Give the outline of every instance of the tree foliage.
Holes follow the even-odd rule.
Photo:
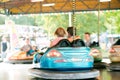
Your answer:
[[[0,16],[0,25],[3,24],[5,24],[5,16]]]
[[[25,15],[20,15],[18,16],[10,16],[8,17],[16,23],[14,24],[25,25],[35,25],[34,17],[33,19],[32,17]]]
[[[84,14],[82,13],[80,14],[76,14],[76,27],[78,31],[77,30],[78,35],[84,36],[83,35],[85,32],[96,33],[98,32],[98,29],[100,29],[100,32],[102,32],[106,30],[106,27],[104,25],[105,19],[103,15],[100,16],[100,22],[99,20],[100,24],[99,26],[98,23],[98,16],[94,13],[88,13]],[[99,27],[100,28],[98,28],[98,27]]]
[[[76,13],[75,16],[75,25],[74,25],[77,29],[77,34],[81,36],[84,36],[82,35],[86,32],[95,33],[99,32],[98,31],[99,28],[100,33],[105,31],[107,30],[111,33],[120,33],[120,14],[119,16],[120,11],[114,11],[116,12],[111,11],[109,12],[101,12],[100,15],[100,21],[99,19],[100,25],[98,25],[98,15],[97,11],[96,13]],[[57,27],[62,27],[66,29],[69,25],[69,15],[67,14],[46,14],[48,15],[40,14],[35,15],[30,14],[32,15],[22,15],[12,16],[8,16],[9,18],[15,22],[15,24],[24,25],[32,25],[34,26],[43,27],[49,35],[49,36],[53,35],[55,30],[56,30]],[[5,18],[7,17],[1,16],[0,17],[0,24],[5,24]]]
[[[110,33],[114,34],[112,33],[120,33],[120,11],[113,11],[115,12],[111,11],[109,12],[105,12],[104,14],[106,18],[106,23],[108,23],[107,28],[110,32]]]
[[[56,28],[61,27],[65,28],[68,27],[68,15],[61,15],[57,14],[59,15],[45,15],[39,16],[41,15],[37,16],[35,20],[36,20],[36,24],[39,26],[45,27],[43,28],[48,32],[49,36],[53,35],[55,33],[53,33],[56,29]]]

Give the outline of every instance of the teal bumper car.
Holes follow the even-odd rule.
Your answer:
[[[30,72],[34,75],[38,77],[49,79],[82,79],[95,78],[99,75],[99,71],[97,70],[93,70],[94,63],[94,59],[93,56],[90,55],[90,48],[86,47],[85,46],[80,44],[82,46],[80,47],[71,47],[71,43],[67,40],[66,39],[61,41],[60,41],[58,45],[57,43],[57,46],[50,48],[48,48],[46,52],[41,56],[38,54],[35,55],[33,61],[34,64],[38,63],[38,67],[33,67],[35,68],[30,69]],[[80,77],[81,76],[83,77]]]

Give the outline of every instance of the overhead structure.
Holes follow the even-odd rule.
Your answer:
[[[68,12],[72,12],[72,0],[0,0],[0,10],[4,10],[5,11],[10,14],[24,14],[39,13],[55,13]],[[77,12],[84,11],[91,11],[98,10],[99,4],[99,0],[76,0],[76,7],[75,11]],[[102,1],[104,2],[100,2],[101,8],[100,6],[101,10],[105,10],[120,9],[120,0],[112,0],[108,2],[107,2],[104,0]],[[1,11],[0,12],[1,14]]]

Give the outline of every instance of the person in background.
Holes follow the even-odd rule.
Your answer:
[[[71,43],[73,40],[80,39],[80,36],[77,36],[76,33],[76,28],[72,27],[68,27],[67,30],[68,35],[68,39]],[[75,31],[75,37],[74,35],[74,32],[72,31]],[[74,38],[73,39],[73,35],[74,37]]]
[[[50,47],[51,47],[57,44],[60,40],[64,39],[66,35],[66,31],[61,27],[60,27],[58,28],[57,28],[54,34],[55,35],[55,39],[53,39],[50,43]]]
[[[32,48],[32,47],[30,43],[30,39],[28,38],[25,39],[25,44],[22,46],[21,51],[27,52],[26,53],[26,55],[29,56],[30,55],[32,51],[31,52]]]
[[[1,57],[3,61],[5,59],[7,54],[9,50],[9,42],[8,42],[6,37],[3,36],[2,38],[1,45]]]
[[[90,47],[91,43],[91,39],[90,35],[92,35],[88,32],[85,32],[84,35],[84,41],[86,46],[89,47]]]

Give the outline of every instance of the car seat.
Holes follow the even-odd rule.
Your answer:
[[[71,44],[68,39],[64,39],[60,40],[55,46],[52,47],[71,47]]]
[[[83,40],[81,39],[75,39],[77,40],[73,40],[71,44],[72,47],[85,47],[85,44]]]
[[[91,48],[95,47],[99,47],[99,42],[97,42],[93,41],[95,42],[91,43],[89,47]]]
[[[112,45],[120,45],[120,39],[119,39]]]

